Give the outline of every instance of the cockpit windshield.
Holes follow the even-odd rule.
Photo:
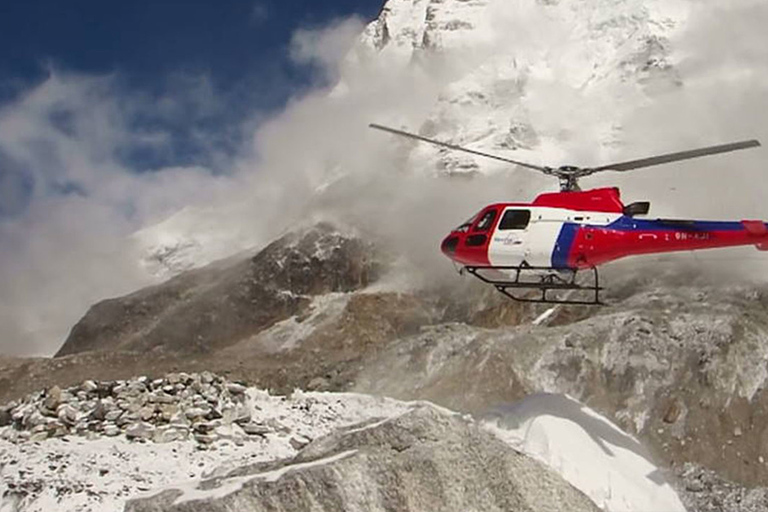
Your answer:
[[[482,211],[477,213],[472,216],[472,217],[455,229],[453,230],[456,232],[468,232],[470,228]]]

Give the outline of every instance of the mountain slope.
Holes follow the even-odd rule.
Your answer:
[[[357,238],[346,237],[329,225],[319,224],[306,232],[290,234],[269,245],[252,258],[239,261],[224,261],[194,272],[176,277],[165,284],[146,289],[119,300],[109,300],[95,305],[74,328],[56,356],[96,350],[195,352],[206,352],[244,339],[279,321],[301,313],[309,306],[311,296],[337,292],[347,292],[364,287],[377,278],[378,266],[371,245]]]

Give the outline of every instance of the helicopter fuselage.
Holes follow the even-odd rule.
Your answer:
[[[593,267],[628,256],[746,245],[753,245],[762,250],[768,250],[768,225],[762,221],[700,221],[657,219],[638,219],[636,215],[647,213],[648,203],[638,203],[626,206],[621,202],[619,190],[613,187],[590,190],[540,194],[532,203],[498,203],[487,206],[469,221],[451,232],[442,242],[441,251],[456,263],[465,266],[515,267],[522,265],[542,268],[579,270]]]

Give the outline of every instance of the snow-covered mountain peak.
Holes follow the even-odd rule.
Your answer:
[[[590,147],[585,158],[598,158],[593,153],[608,152],[620,142],[621,118],[646,103],[659,90],[669,89],[680,82],[673,65],[673,38],[686,22],[689,4],[681,0],[663,1],[617,0],[389,0],[379,18],[370,24],[361,38],[361,45],[375,51],[375,58],[408,66],[417,66],[439,74],[442,85],[428,116],[410,129],[454,143],[553,165],[565,163],[581,148]],[[413,150],[413,167],[425,167],[441,173],[496,172],[505,166],[431,147],[418,147]],[[389,122],[399,124],[410,117],[405,113],[391,112]]]

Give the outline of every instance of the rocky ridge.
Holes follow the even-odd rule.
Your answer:
[[[74,327],[57,354],[61,356],[90,351],[147,351],[171,353],[209,352],[249,337],[277,322],[306,311],[313,296],[336,292],[347,292],[363,288],[378,278],[381,265],[372,243],[325,223],[321,223],[306,229],[292,232],[273,242],[250,258],[237,258],[218,262],[201,269],[180,275],[164,284],[144,289],[118,300],[106,300],[94,305]]]
[[[120,382],[89,382],[64,390],[53,388],[0,408],[0,477],[0,506],[18,510],[113,510],[130,497],[125,510],[224,510],[236,503],[238,508],[291,510],[322,502],[344,510],[426,510],[438,506],[445,510],[464,510],[471,504],[481,503],[486,510],[598,510],[589,498],[544,465],[513,449],[481,422],[423,402],[407,403],[361,395],[294,392],[292,397],[277,397],[206,372],[199,374],[175,373],[156,380],[140,377]],[[165,396],[180,396],[177,413],[168,417]],[[129,417],[136,409],[138,421]]]
[[[324,510],[367,511],[401,510],[414,512],[431,510],[460,511],[471,509],[493,511],[599,511],[588,498],[541,464],[513,450],[503,442],[471,422],[426,405],[391,419],[339,431],[309,444],[293,459],[223,470],[216,476],[192,486],[172,487],[149,498],[130,500],[125,512],[251,510],[255,511]]]
[[[662,276],[643,283],[634,281],[634,294],[620,299],[622,284],[614,283],[613,306],[589,312],[587,317],[557,325],[526,325],[481,329],[458,323],[425,327],[419,334],[393,342],[388,348],[368,358],[353,390],[366,393],[379,393],[407,400],[417,396],[456,410],[473,411],[537,392],[567,393],[613,419],[627,431],[644,439],[655,453],[673,467],[688,461],[717,469],[724,478],[752,486],[768,482],[768,449],[764,419],[768,406],[766,362],[768,358],[768,316],[765,303],[766,290],[750,286],[707,287],[682,274]]]

